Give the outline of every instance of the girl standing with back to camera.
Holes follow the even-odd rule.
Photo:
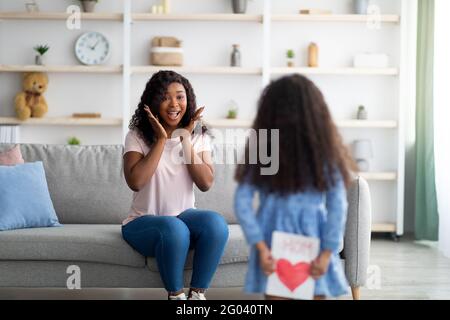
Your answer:
[[[275,271],[275,262],[270,252],[272,232],[276,230],[320,239],[320,253],[311,265],[310,274],[316,281],[314,295],[315,299],[340,296],[348,292],[348,286],[338,254],[344,231],[347,209],[346,187],[351,183],[350,169],[354,169],[354,165],[333,122],[323,95],[313,82],[301,75],[291,75],[272,82],[264,91],[260,99],[256,118],[252,129],[279,129],[279,171],[274,175],[261,175],[262,164],[242,164],[237,167],[236,178],[239,184],[235,194],[235,212],[251,249],[250,257],[244,291],[251,293],[265,293],[268,275]],[[259,192],[259,207],[256,216],[253,209],[253,196]],[[283,298],[265,295],[267,299],[281,299]],[[249,147],[247,142],[246,154],[248,158]]]

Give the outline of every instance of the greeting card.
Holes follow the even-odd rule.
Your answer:
[[[311,262],[319,255],[319,239],[277,231],[272,233],[272,245],[271,249],[272,255],[276,262],[276,271],[269,276],[266,290],[266,294],[276,296],[297,299],[311,300],[314,296],[315,281],[310,275],[310,268]]]

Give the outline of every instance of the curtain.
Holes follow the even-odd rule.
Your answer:
[[[434,78],[433,74],[434,60],[434,10],[435,4],[434,0],[419,0],[418,6],[417,71],[416,142],[416,174],[415,235],[418,240],[438,240],[438,219],[435,179],[433,112],[434,95]]]
[[[450,42],[448,38],[448,32],[450,29],[450,21],[447,16],[450,11],[450,0],[436,0],[435,7],[435,53],[434,96],[435,120],[435,141],[434,139],[435,154],[436,188],[439,218],[439,239],[438,248],[448,257],[450,257],[450,168],[450,127],[449,123],[450,119],[450,92],[449,88],[450,80]]]

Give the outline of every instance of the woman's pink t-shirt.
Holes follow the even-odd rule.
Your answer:
[[[188,171],[186,164],[182,163],[182,159],[181,155],[182,149],[181,143],[179,138],[167,139],[165,146],[156,170],[152,177],[143,188],[133,194],[133,199],[128,217],[121,223],[124,225],[134,219],[144,215],[175,216],[188,209],[195,208],[194,183]],[[150,149],[136,130],[130,130],[127,135],[125,141],[124,154],[131,151],[138,152],[146,156]],[[211,151],[211,138],[207,135],[195,135],[192,140],[194,151],[197,153],[204,151]]]

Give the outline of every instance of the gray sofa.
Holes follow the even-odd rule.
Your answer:
[[[81,272],[81,287],[121,287],[128,288],[163,287],[154,258],[145,258],[135,251],[121,238],[121,222],[126,216],[133,195],[125,182],[122,170],[122,146],[78,146],[21,144],[21,151],[26,162],[43,161],[51,197],[62,227],[24,229],[0,232],[0,287],[65,287],[68,277],[67,268],[71,265],[79,265]],[[241,230],[233,214],[233,199],[235,184],[233,177],[234,167],[229,165],[216,165],[216,177],[214,187],[205,194],[196,190],[196,207],[216,210],[224,215],[229,225],[229,240],[223,257],[212,284],[213,287],[235,287],[243,285],[247,265],[248,249]],[[357,298],[359,287],[365,283],[369,257],[371,213],[370,195],[367,184],[362,178],[357,178],[349,191],[349,208],[343,253],[346,274]],[[186,265],[186,287],[190,278],[192,267],[192,251]],[[0,152],[13,146],[9,144],[0,144]]]

